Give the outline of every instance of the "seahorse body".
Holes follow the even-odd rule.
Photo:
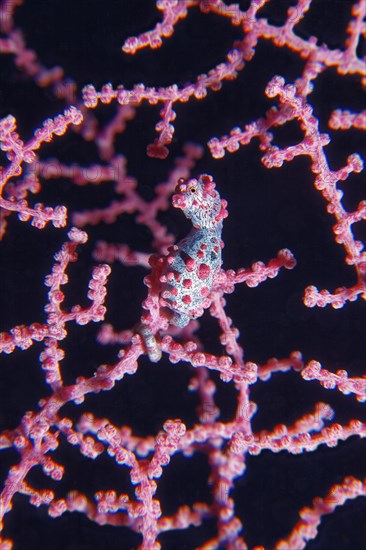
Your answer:
[[[177,244],[169,248],[160,280],[162,284],[162,291],[160,297],[160,306],[169,308],[171,315],[170,322],[176,326],[183,327],[187,325],[191,319],[201,316],[205,308],[211,303],[208,297],[211,291],[215,277],[220,270],[222,263],[221,250],[223,246],[221,238],[223,219],[227,216],[226,201],[221,200],[211,176],[204,174],[197,179],[179,180],[176,189],[176,193],[172,199],[173,206],[181,209],[187,218],[192,221],[193,227],[189,234]]]

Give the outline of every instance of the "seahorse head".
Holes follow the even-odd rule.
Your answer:
[[[227,202],[221,199],[219,194],[215,189],[215,184],[211,175],[203,174],[197,179],[193,178],[187,181],[182,178],[178,181],[172,200],[173,206],[181,209],[187,218],[191,220],[193,225],[196,229],[207,228],[213,228],[219,224],[221,224],[223,219],[228,215],[226,208]]]

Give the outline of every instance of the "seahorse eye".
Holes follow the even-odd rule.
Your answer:
[[[190,193],[193,194],[196,192],[196,188],[195,187],[191,187],[190,189]]]

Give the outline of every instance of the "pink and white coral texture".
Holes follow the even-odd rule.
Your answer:
[[[366,280],[364,171],[366,115],[361,91],[366,82],[364,51],[366,4],[361,0],[242,0],[74,1],[0,0],[0,312],[0,549],[222,549],[358,549],[366,542],[365,306]]]

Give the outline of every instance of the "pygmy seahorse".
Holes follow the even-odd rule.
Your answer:
[[[193,319],[200,317],[211,302],[209,296],[212,290],[215,279],[220,272],[222,263],[221,251],[223,247],[223,243],[221,239],[223,220],[228,214],[226,208],[227,202],[221,199],[219,194],[215,189],[215,184],[211,175],[203,174],[197,179],[193,178],[187,181],[182,178],[178,181],[172,200],[173,206],[181,209],[187,218],[191,220],[193,227],[187,236],[176,244],[168,248],[168,254],[164,256],[152,255],[149,260],[152,270],[151,274],[144,279],[146,285],[158,293],[158,301],[161,314],[173,325],[183,328]],[[147,353],[152,362],[158,362],[161,357],[161,350],[155,337],[153,316],[149,313],[136,328],[143,342]],[[145,300],[144,308],[149,310],[149,306]]]
[[[173,206],[181,209],[187,218],[191,220],[193,227],[187,236],[179,242],[168,249],[168,254],[164,259],[164,265],[160,279],[162,286],[162,291],[160,295],[160,306],[170,309],[170,323],[179,327],[185,327],[190,320],[200,317],[204,309],[210,305],[209,297],[215,278],[221,269],[223,244],[221,239],[223,220],[228,214],[226,208],[227,202],[221,199],[219,194],[215,189],[215,184],[211,175],[203,174],[197,179],[193,178],[187,181],[183,179],[179,180],[172,199]]]

